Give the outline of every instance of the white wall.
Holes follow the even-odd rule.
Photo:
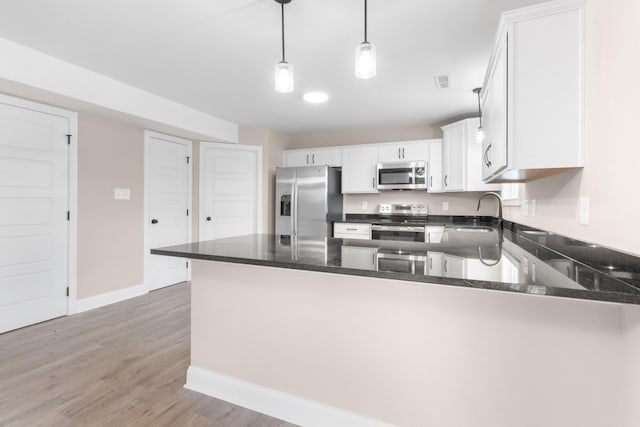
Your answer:
[[[640,200],[637,188],[640,153],[638,138],[638,119],[640,115],[640,86],[637,81],[640,74],[640,0],[589,0],[587,4],[586,22],[585,129],[585,166],[583,170],[572,171],[526,183],[525,199],[536,199],[536,217],[524,216],[519,207],[505,209],[505,217],[511,220],[640,255]],[[586,226],[579,223],[578,207],[581,196],[590,198],[590,224]]]

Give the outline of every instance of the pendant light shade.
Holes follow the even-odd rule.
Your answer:
[[[368,79],[374,77],[376,74],[376,47],[367,40],[367,0],[364,0],[364,41],[357,46],[355,52],[355,77],[362,79]]]
[[[484,141],[485,135],[482,124],[482,113],[481,108],[480,93],[482,88],[476,88],[472,91],[477,95],[478,103],[479,125],[477,129],[476,137],[476,141],[477,143],[481,143]]]
[[[292,65],[285,61],[282,61],[275,65],[275,91],[282,93],[291,93],[294,89],[294,71]]]
[[[294,77],[293,66],[285,60],[285,41],[284,18],[284,5],[290,2],[292,0],[274,0],[281,5],[281,24],[282,46],[282,59],[279,63],[275,65],[275,91],[282,93],[291,93],[294,89]]]
[[[364,42],[356,46],[355,63],[355,74],[357,78],[364,79],[368,79],[374,77],[376,74],[376,49],[374,45],[368,42]]]

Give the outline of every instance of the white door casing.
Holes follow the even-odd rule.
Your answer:
[[[150,255],[150,249],[160,247],[187,243],[191,241],[192,233],[191,221],[192,215],[191,141],[145,130],[145,283],[148,289],[152,290],[189,280],[189,263],[186,259],[154,255]]]
[[[199,195],[199,240],[209,240],[262,232],[262,147],[257,146],[204,142],[200,142]]]
[[[77,148],[77,114],[67,111],[7,96],[0,95],[0,333],[64,315],[74,310],[76,290],[76,246]]]

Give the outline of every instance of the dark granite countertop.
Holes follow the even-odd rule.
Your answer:
[[[401,280],[530,294],[619,303],[640,304],[640,258],[552,233],[508,222],[499,228],[492,218],[428,217],[428,225],[442,226],[442,235],[433,243],[339,239],[335,238],[321,239],[312,237],[258,234],[152,249],[153,254],[204,260],[209,260]]]

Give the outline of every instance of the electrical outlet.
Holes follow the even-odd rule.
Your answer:
[[[589,197],[580,197],[579,202],[579,216],[580,224],[585,225],[589,225]]]
[[[368,202],[366,201],[362,201],[361,206],[362,210],[364,210],[368,209]]]
[[[536,215],[536,200],[534,199],[531,200],[530,211],[530,215],[533,217],[537,216]]]
[[[529,216],[529,200],[526,199],[522,201],[522,207],[521,205],[522,215],[525,216]]]
[[[442,210],[444,211],[448,211],[449,209],[449,203],[447,202],[443,202],[442,205]]]

